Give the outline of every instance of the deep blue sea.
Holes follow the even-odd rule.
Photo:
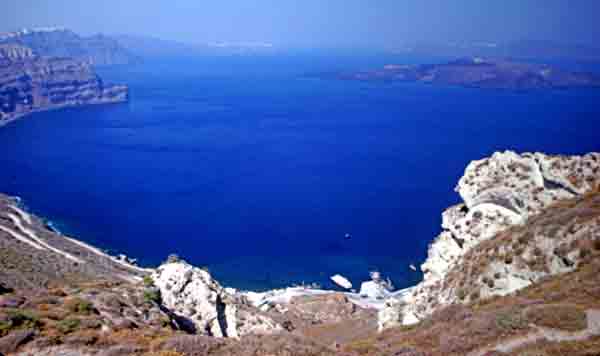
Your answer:
[[[29,209],[53,221],[61,230],[107,250],[139,258],[144,265],[157,265],[173,252],[199,266],[207,266],[222,283],[238,288],[263,289],[314,281],[330,288],[328,277],[337,272],[350,278],[357,286],[375,268],[404,288],[422,277],[407,266],[420,264],[426,256],[427,246],[440,231],[442,209],[460,201],[453,189],[468,163],[499,150],[535,151],[574,154],[600,149],[600,90],[562,90],[523,92],[471,89],[413,84],[369,83],[320,79],[307,73],[371,68],[392,62],[428,60],[342,54],[299,53],[295,54],[165,60],[133,66],[106,68],[99,71],[107,81],[130,84],[131,100],[128,104],[70,109],[40,113],[0,128],[0,192],[21,196]]]

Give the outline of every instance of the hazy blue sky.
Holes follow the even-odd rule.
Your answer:
[[[283,45],[320,46],[386,45],[417,40],[476,40],[547,39],[592,43],[600,34],[600,1],[596,0],[248,0],[241,1],[223,0],[11,0],[2,0],[0,16],[0,32],[34,26],[64,26],[83,33],[95,32],[141,34],[189,42],[232,41],[265,41]]]

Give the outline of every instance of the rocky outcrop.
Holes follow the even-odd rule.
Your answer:
[[[380,313],[380,329],[400,324],[412,324],[428,316],[435,310],[445,305],[498,295],[505,295],[525,287],[548,275],[570,271],[575,268],[581,257],[579,246],[600,233],[600,223],[593,219],[584,220],[586,224],[573,227],[559,225],[561,215],[550,209],[556,202],[572,199],[578,215],[582,211],[590,216],[594,216],[597,200],[583,201],[586,193],[595,190],[600,182],[600,153],[592,153],[582,156],[551,156],[539,153],[526,153],[521,155],[507,151],[482,160],[472,162],[467,168],[456,189],[465,203],[451,207],[443,213],[442,232],[429,248],[427,261],[421,266],[425,279],[410,292],[400,298],[389,300],[386,307]],[[502,232],[519,227],[523,229],[516,233],[507,234],[504,242]],[[561,218],[566,222],[572,220],[575,213],[571,212],[569,216]],[[526,221],[528,228],[523,228]]]
[[[112,65],[137,63],[139,59],[122,46],[116,39],[100,34],[89,37],[83,37],[67,29],[61,28],[37,28],[35,29],[27,29],[15,32],[0,34],[0,44],[10,44],[23,46],[29,48],[37,55],[47,57],[72,58],[81,62],[93,65]]]
[[[73,284],[62,285],[47,289],[19,289],[2,298],[18,301],[18,305],[9,305],[0,302],[0,354],[21,355],[88,355],[87,346],[98,344],[92,355],[140,355],[129,348],[132,339],[127,337],[140,331],[140,340],[147,343],[154,338],[164,338],[182,332],[172,314],[149,297],[142,283],[123,283],[119,281],[89,281]],[[106,351],[120,348],[122,353]]]
[[[194,267],[184,261],[170,261],[158,267],[152,276],[154,283],[160,290],[163,304],[174,313],[188,322],[188,328],[197,334],[219,337],[229,337],[236,338],[249,334],[263,334],[281,330],[281,326],[255,308],[250,305],[244,296],[236,294],[234,290],[224,288],[212,278],[208,271]]]
[[[89,64],[73,59],[53,57],[43,57],[36,55],[32,49],[19,45],[5,44],[0,46],[0,124],[33,112],[71,106],[112,103],[128,101],[128,88],[124,86],[116,86],[106,85],[98,75],[94,72]]]
[[[366,281],[361,283],[359,294],[362,298],[368,298],[377,300],[381,300],[391,296],[394,287],[390,279],[382,280],[380,272],[370,272],[371,281]]]

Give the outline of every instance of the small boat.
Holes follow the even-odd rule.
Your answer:
[[[352,283],[346,278],[338,274],[337,274],[329,278],[334,282],[334,283],[343,288],[348,290],[351,289],[352,289]]]
[[[346,233],[344,236],[345,241],[346,240],[349,240],[351,238],[351,234],[350,233]]]
[[[416,271],[417,271],[417,269],[415,265],[414,264],[410,264],[409,267],[411,270]]]

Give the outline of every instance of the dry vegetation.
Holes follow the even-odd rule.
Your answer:
[[[574,267],[575,260],[586,261],[597,257],[600,253],[600,187],[581,197],[560,201],[545,209],[539,214],[531,217],[524,226],[514,226],[499,234],[495,238],[482,242],[475,248],[467,252],[462,263],[450,272],[445,282],[444,289],[454,287],[459,300],[473,302],[480,298],[482,285],[490,290],[505,277],[501,272],[491,273],[491,264],[498,263],[515,266],[521,269],[542,274],[550,273],[551,264],[560,259],[559,263],[567,267]],[[558,245],[550,251],[542,246],[549,243]],[[541,242],[546,239],[550,242]]]
[[[68,345],[80,347],[108,347],[126,344],[153,346],[176,333],[168,316],[161,313],[156,304],[144,302],[139,294],[143,293],[143,286],[123,285],[119,283],[99,282],[74,285],[59,289],[37,290],[22,290],[0,296],[0,337],[20,331],[34,332],[34,340],[27,346],[46,347],[61,345]],[[0,338],[0,352],[8,351]]]
[[[537,243],[536,236],[544,235],[559,241],[582,226],[600,220],[600,191],[597,190],[578,199],[559,202],[532,218],[525,226],[513,227],[470,251],[462,267],[452,272],[450,282],[459,286],[458,297],[468,303],[451,305],[435,312],[431,317],[414,326],[389,329],[380,334],[374,333],[374,314],[358,310],[341,297],[325,298],[319,302],[299,299],[290,307],[289,318],[295,322],[288,332],[265,336],[248,336],[239,341],[189,335],[179,329],[176,317],[164,312],[157,303],[161,298],[147,294],[152,281],[146,280],[136,284],[108,281],[88,283],[77,282],[76,276],[63,284],[57,280],[40,288],[20,288],[13,290],[4,285],[0,285],[0,354],[18,350],[43,350],[49,347],[61,347],[94,355],[101,350],[107,355],[180,356],[270,355],[275,356],[359,355],[372,356],[389,355],[408,356],[463,355],[487,348],[542,328],[571,332],[585,330],[588,324],[586,310],[600,310],[600,236],[592,234],[563,245],[551,254],[565,256],[577,252],[580,258],[573,271],[560,275],[543,278],[533,285],[509,296],[484,298],[479,288],[492,288],[504,278],[500,273],[486,274],[487,266],[494,262],[525,264],[534,270],[547,270],[549,256]],[[600,337],[596,336],[580,342],[539,342],[516,349],[511,355],[545,356],[560,355],[585,356],[600,355]],[[10,253],[3,250],[0,258],[8,259]],[[19,262],[12,256],[9,261]]]
[[[363,355],[394,355],[402,350],[420,351],[424,355],[464,355],[487,345],[492,345],[499,341],[524,335],[535,326],[571,331],[581,330],[587,325],[583,311],[590,309],[600,309],[600,259],[596,258],[585,263],[573,272],[552,278],[523,290],[512,296],[498,297],[468,305],[452,305],[435,313],[429,318],[414,326],[388,330],[377,336],[351,343],[345,346],[347,351],[355,351]],[[585,352],[586,348],[576,341],[571,343],[549,344],[544,347],[550,350],[569,350],[562,353],[549,353],[541,355],[598,355]],[[586,344],[599,346],[599,339],[586,340]],[[514,355],[524,355],[519,352]]]
[[[537,283],[510,296],[481,299],[479,293],[482,285],[490,288],[502,278],[501,274],[485,275],[488,266],[495,261],[506,263],[524,263],[534,270],[548,269],[546,256],[536,243],[535,236],[542,234],[549,235],[558,240],[587,224],[600,222],[600,191],[597,189],[581,198],[558,202],[530,220],[523,226],[515,226],[500,234],[496,238],[483,242],[468,253],[459,269],[453,271],[449,282],[459,286],[457,293],[459,300],[468,301],[466,305],[456,304],[437,311],[429,318],[414,326],[391,329],[379,335],[361,339],[345,345],[345,350],[365,355],[465,355],[502,341],[524,335],[539,327],[572,332],[587,329],[586,310],[600,310],[600,235],[596,229],[572,243],[564,245],[564,251],[552,251],[566,256],[572,253],[579,253],[579,262],[574,271],[561,275],[543,278]],[[525,347],[514,355],[548,355],[600,355],[598,337],[584,342],[549,343]]]
[[[596,336],[584,341],[572,342],[540,342],[518,349],[508,355],[512,356],[556,356],[560,355],[571,356],[596,356],[600,355],[600,336]]]

